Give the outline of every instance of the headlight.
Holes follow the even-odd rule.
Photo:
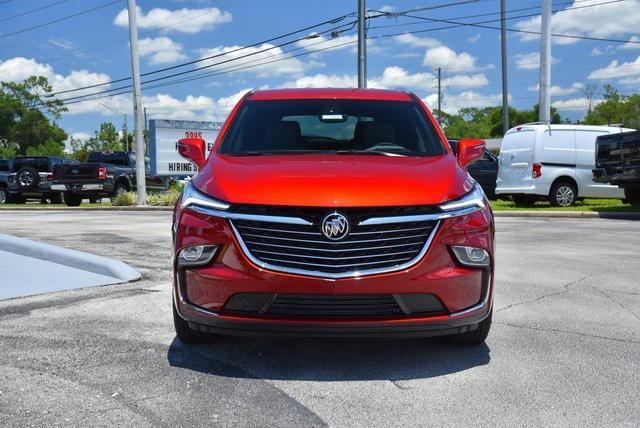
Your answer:
[[[194,185],[190,182],[184,187],[181,200],[181,204],[183,208],[191,206],[197,206],[219,210],[227,210],[230,206],[229,204],[212,198],[196,189]]]
[[[482,209],[486,207],[485,200],[485,195],[481,187],[476,183],[473,189],[468,193],[462,197],[452,201],[442,204],[439,206],[442,211],[450,211],[463,209],[468,208],[473,208]]]

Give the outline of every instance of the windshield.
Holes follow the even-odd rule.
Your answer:
[[[248,101],[240,110],[220,146],[219,153],[233,155],[301,154],[320,152],[378,154],[416,156],[431,156],[445,154],[444,150],[436,131],[418,104],[412,102],[357,100],[314,100]]]

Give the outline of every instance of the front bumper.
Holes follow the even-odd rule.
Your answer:
[[[243,251],[227,219],[214,217],[178,207],[174,221],[174,245],[177,252],[185,246],[215,243],[222,245],[212,263],[204,267],[177,269],[174,261],[174,302],[178,314],[190,323],[191,328],[220,334],[285,336],[336,337],[380,336],[385,337],[412,336],[430,336],[460,333],[474,329],[491,311],[493,295],[492,267],[479,269],[460,266],[453,258],[449,245],[469,245],[484,248],[493,256],[493,220],[488,209],[443,221],[427,252],[420,261],[413,266],[392,272],[355,278],[330,279],[272,271],[254,264]],[[318,318],[229,313],[224,306],[237,293],[309,294],[324,295],[423,293],[435,295],[446,309],[442,312],[424,315],[408,315],[364,318]]]

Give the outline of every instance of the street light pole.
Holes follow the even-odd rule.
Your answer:
[[[506,35],[506,23],[505,25],[506,17],[506,8],[505,4],[506,0],[500,0],[501,20],[501,49],[502,71],[502,95],[503,117],[503,134],[506,134],[510,127],[509,120],[509,110],[508,87],[507,71],[508,70]]]
[[[367,65],[366,50],[366,34],[365,30],[366,20],[366,11],[365,0],[358,0],[358,88],[366,88],[367,84],[366,79],[366,69]]]
[[[543,0],[542,10],[541,29],[540,67],[539,98],[539,120],[542,122],[551,122],[550,105],[550,98],[551,64],[551,37],[550,32],[551,10],[551,0]]]
[[[133,101],[134,123],[134,138],[136,150],[136,181],[138,201],[138,205],[142,206],[146,205],[145,158],[145,150],[143,136],[143,124],[141,98],[140,77],[140,70],[138,46],[137,21],[137,10],[135,0],[128,0],[128,7],[129,29],[133,83]]]

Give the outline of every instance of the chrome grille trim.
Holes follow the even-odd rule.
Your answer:
[[[233,220],[233,219],[279,223],[299,225],[312,225],[312,223],[301,218],[295,217],[276,216],[248,214],[229,212],[204,207],[192,204],[184,208],[206,215],[222,218]]]
[[[278,259],[266,261],[260,260],[250,251],[240,233],[232,220],[230,224],[242,250],[249,260],[254,264],[264,269],[279,272],[330,279],[333,280],[343,278],[355,278],[370,275],[399,271],[409,268],[417,263],[424,257],[439,229],[440,225],[440,221],[436,222],[422,247],[416,256],[411,259],[403,258],[395,260],[387,260],[382,263],[400,262],[399,264],[388,267],[358,270],[357,266],[363,264],[353,264],[353,266],[328,265],[314,264],[299,262],[294,262]],[[346,272],[336,273],[324,272],[319,270],[294,268],[272,263],[270,262],[293,264],[298,264],[313,267],[328,267],[332,268],[341,267],[351,267],[355,268]],[[422,243],[412,243],[408,244],[402,244],[403,246],[418,245]],[[309,250],[309,248],[302,247],[298,248]],[[365,264],[368,265],[376,264],[370,262]],[[379,242],[379,240],[370,240],[373,242]],[[273,245],[259,243],[259,245]],[[322,249],[310,249],[313,251]]]

